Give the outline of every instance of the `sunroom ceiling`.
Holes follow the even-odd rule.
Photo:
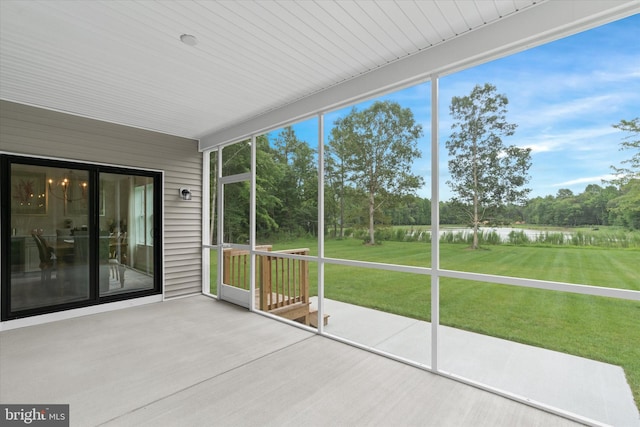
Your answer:
[[[211,135],[314,95],[456,39],[543,4],[544,0],[328,1],[23,1],[1,0],[0,8],[0,98],[98,119],[195,139]],[[195,35],[198,45],[190,46],[179,41],[182,34]],[[635,1],[610,1],[612,8]]]

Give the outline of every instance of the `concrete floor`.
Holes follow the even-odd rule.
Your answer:
[[[0,332],[0,403],[69,403],[71,426],[269,426],[357,426],[361,425],[400,426],[567,426],[576,424],[568,420],[497,395],[382,357],[203,296],[196,296]]]
[[[640,427],[640,417],[622,367],[580,357],[452,328],[441,326],[439,330],[439,369],[470,381],[514,394],[521,398],[572,413],[606,425],[630,427]],[[431,366],[431,327],[430,323],[326,299],[325,310],[330,316],[325,332],[401,358]],[[312,304],[317,305],[315,298]]]

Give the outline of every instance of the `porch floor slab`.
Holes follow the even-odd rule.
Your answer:
[[[500,396],[431,373],[250,312],[244,309],[202,296],[190,297],[0,332],[0,402],[26,404],[70,404],[71,426],[211,426],[315,426],[338,425],[502,426],[575,426],[571,421]]]
[[[444,326],[439,327],[439,370],[500,390],[509,392],[527,400],[567,411],[607,425],[618,426],[640,427],[640,417],[622,367],[584,358]],[[329,322],[324,331],[328,334],[364,345],[376,350],[431,367],[431,327],[430,323],[337,301],[325,299],[325,313],[330,315]],[[312,298],[312,305],[317,306],[317,298]]]

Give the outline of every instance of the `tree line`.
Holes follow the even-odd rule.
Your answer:
[[[635,179],[619,187],[610,183],[602,185],[589,184],[582,193],[575,194],[569,189],[561,189],[554,195],[531,198],[521,205],[509,204],[501,205],[487,211],[481,225],[490,226],[504,226],[518,224],[528,224],[567,227],[588,226],[593,227],[614,225],[632,229],[640,229],[640,180]],[[385,212],[385,216],[381,222],[390,225],[431,225],[431,204],[429,199],[410,195]],[[440,211],[440,224],[472,226],[467,213],[472,207],[468,205],[463,205],[456,201],[447,201],[439,203]]]
[[[256,230],[261,239],[291,236],[317,235],[317,205],[318,191],[317,162],[316,151],[310,147],[308,143],[299,139],[291,127],[284,128],[271,142],[267,134],[256,137]],[[249,239],[249,182],[243,181],[224,186],[224,199],[222,203],[224,212],[223,241],[231,243],[247,243]],[[217,241],[217,196],[218,156],[222,157],[221,161],[223,177],[250,172],[251,156],[251,146],[249,140],[226,147],[212,154],[210,162],[211,210],[211,233],[210,240],[214,245]]]
[[[586,226],[617,225],[640,230],[640,140],[636,139],[640,132],[640,119],[624,120],[613,126],[628,133],[620,148],[634,153],[630,159],[617,167],[612,166],[615,178],[600,185],[590,184],[578,195],[567,189],[560,189],[555,196],[528,198],[528,170],[531,165],[530,150],[504,145],[501,137],[513,135],[517,126],[505,120],[507,100],[505,95],[497,94],[494,85],[476,86],[468,96],[452,98],[450,112],[454,120],[451,134],[446,144],[450,156],[449,167],[451,178],[447,183],[455,194],[451,200],[440,203],[440,223],[459,224],[473,226],[475,233],[480,226],[522,223],[557,226]],[[425,184],[423,178],[411,171],[414,161],[422,156],[416,144],[422,134],[422,127],[416,123],[411,110],[393,102],[376,102],[364,110],[351,109],[351,113],[335,121],[325,148],[324,180],[325,184],[325,233],[334,237],[346,237],[353,228],[368,229],[367,243],[375,243],[375,227],[397,225],[431,225],[431,204],[428,198],[419,197],[415,192]],[[260,240],[318,234],[318,171],[316,150],[299,138],[291,127],[285,127],[276,135],[262,135],[256,139],[256,230]],[[249,219],[249,183],[225,186],[225,242],[248,242]],[[217,156],[222,156],[222,176],[246,172],[250,169],[250,142],[227,146],[211,157],[211,188],[216,189]],[[212,207],[212,243],[216,242],[215,211]],[[217,194],[213,190],[211,201],[214,208]]]
[[[412,194],[424,184],[423,178],[410,171],[415,159],[421,156],[416,143],[422,135],[422,127],[416,123],[411,110],[389,101],[373,103],[368,109],[360,111],[355,108],[346,116],[336,121],[325,149],[325,223],[335,236],[343,236],[345,227],[366,227],[371,245],[375,242],[375,226],[385,223],[385,211],[397,205],[404,197]],[[268,134],[256,138],[256,235],[262,238],[310,235],[315,236],[318,232],[318,179],[317,152],[306,141],[300,140],[291,127],[285,127],[270,141]],[[225,241],[244,242],[248,237],[248,183],[236,186],[226,186],[224,206]],[[248,141],[225,147],[211,158],[211,188],[216,188],[217,156],[222,155],[222,175],[226,176],[250,171],[250,146]],[[212,242],[216,242],[215,209],[212,213]],[[215,206],[215,193],[211,193],[212,206]]]

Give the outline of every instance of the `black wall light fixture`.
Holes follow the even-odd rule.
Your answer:
[[[191,191],[189,188],[180,188],[179,191],[180,197],[184,200],[191,200],[192,196]]]

